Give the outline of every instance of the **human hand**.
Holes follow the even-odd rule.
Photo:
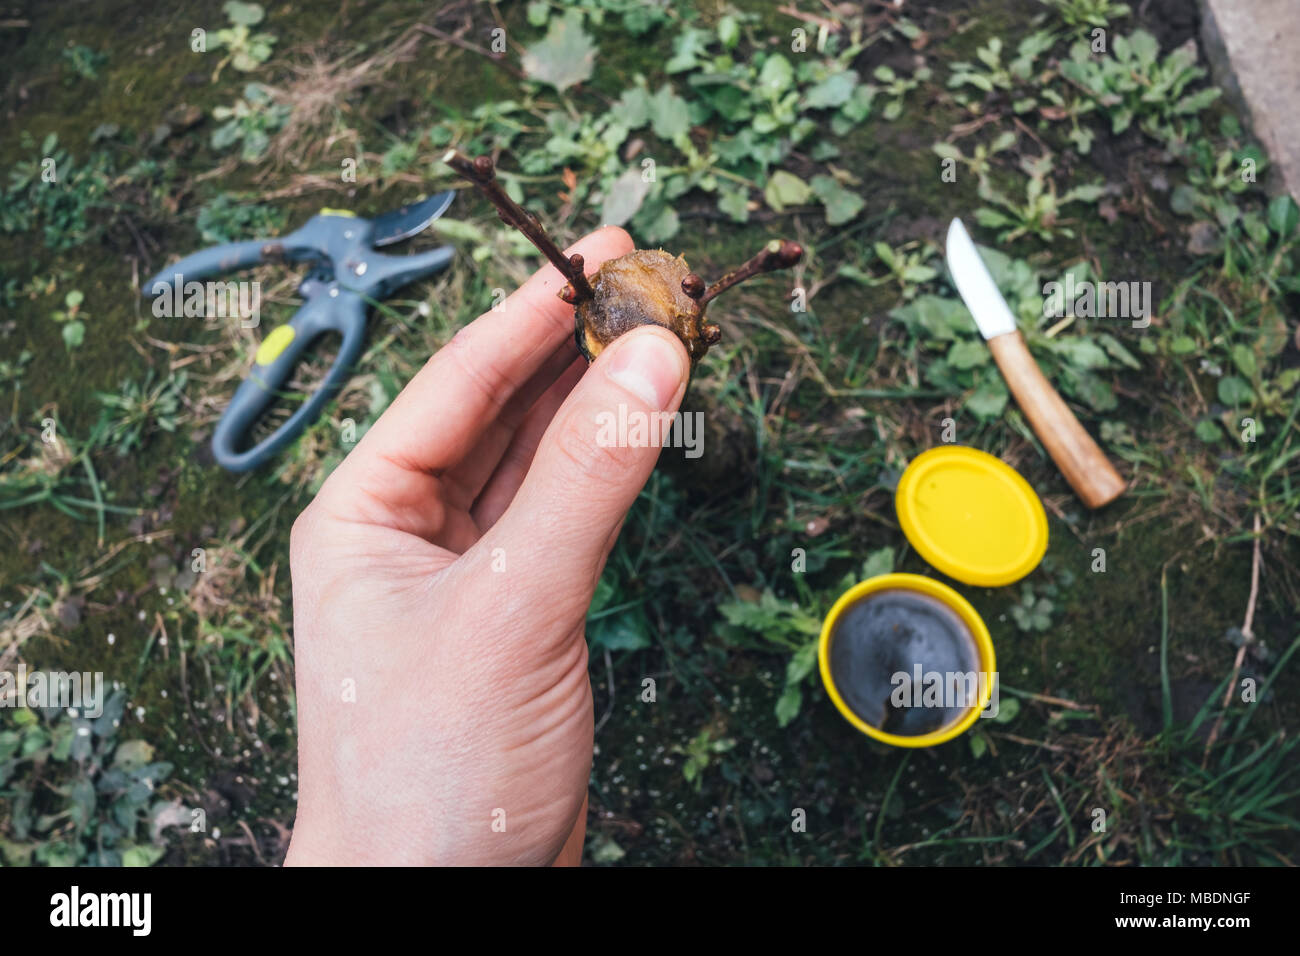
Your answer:
[[[629,413],[675,412],[690,372],[685,349],[671,333],[650,325],[619,338],[588,370],[573,343],[573,309],[555,296],[565,281],[549,263],[503,303],[464,328],[424,366],[330,477],[293,526],[291,542],[299,747],[299,807],[287,863],[538,864],[580,860],[594,724],[583,626],[594,588],[626,514],[655,465],[658,447],[601,447],[595,416],[625,404]],[[575,244],[590,272],[633,247],[624,230],[605,227]]]

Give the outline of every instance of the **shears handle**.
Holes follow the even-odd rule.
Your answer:
[[[167,289],[159,287],[161,283],[169,287],[173,284],[202,279],[252,267],[270,259],[280,258],[294,261],[304,257],[298,248],[297,233],[278,240],[250,240],[223,244],[196,252],[165,268],[143,287],[143,292],[147,297],[165,293]]]
[[[238,387],[215,429],[212,440],[212,448],[216,462],[228,470],[239,472],[252,469],[264,463],[297,438],[341,387],[363,351],[366,327],[366,301],[358,294],[335,287],[337,295],[318,294],[309,299],[286,325],[278,327],[267,334],[259,347],[249,377]],[[338,332],[342,338],[335,360],[324,380],[291,416],[270,435],[252,447],[241,450],[243,439],[254,422],[276,399],[304,351],[324,332]]]

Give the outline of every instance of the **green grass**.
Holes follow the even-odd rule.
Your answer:
[[[267,60],[247,73],[166,51],[145,65],[115,53],[111,4],[82,24],[75,42],[106,54],[93,83],[68,65],[66,29],[51,20],[42,41],[0,37],[0,51],[37,81],[0,153],[11,170],[0,234],[0,300],[12,320],[0,365],[1,661],[102,672],[124,685],[132,728],[171,766],[158,799],[207,810],[207,830],[170,827],[159,836],[170,863],[276,863],[294,812],[295,735],[287,545],[292,520],[344,454],[342,421],[363,432],[432,352],[539,264],[482,202],[465,193],[441,239],[463,248],[455,268],[377,307],[359,373],[322,419],[269,469],[240,477],[219,471],[205,454],[212,426],[263,332],[292,310],[294,280],[276,266],[259,269],[270,312],[259,333],[151,315],[129,297],[133,257],[141,280],[166,258],[218,240],[283,233],[326,205],[376,213],[452,180],[434,161],[446,144],[501,151],[502,174],[562,239],[598,226],[617,178],[652,155],[660,176],[627,221],[636,240],[680,251],[706,277],[743,259],[774,234],[804,243],[807,311],[791,312],[776,277],[736,292],[719,313],[725,339],[698,368],[686,404],[707,413],[706,456],[694,461],[666,451],[614,549],[588,619],[597,724],[587,858],[596,863],[1270,864],[1296,861],[1296,541],[1300,491],[1300,379],[1295,342],[1297,215],[1293,206],[1232,174],[1243,159],[1265,159],[1194,76],[1178,96],[1198,96],[1185,114],[1137,105],[1132,125],[1088,91],[1118,81],[1109,63],[1073,84],[1046,66],[1097,15],[1125,34],[1163,27],[1115,4],[964,3],[956,21],[927,10],[845,26],[802,54],[786,52],[794,21],[759,3],[641,17],[614,0],[577,4],[596,55],[593,79],[561,90],[531,83],[475,51],[425,35],[419,56],[376,71],[386,82],[341,88],[337,104],[294,133],[301,164],[278,164],[276,140],[251,157],[212,144],[215,109],[235,102],[248,81],[281,86],[296,110],[288,51],[301,44],[359,43],[364,57],[389,49],[412,21],[400,3],[344,12],[323,2],[269,12],[256,28],[278,37]],[[832,708],[807,657],[820,617],[846,584],[885,568],[933,574],[897,528],[892,489],[912,456],[938,443],[949,418],[958,438],[1014,463],[1046,501],[1052,522],[1048,559],[1020,587],[962,590],[991,627],[1004,680],[1006,716],[937,749],[903,754],[862,738]],[[993,191],[1016,222],[976,232],[1042,366],[1133,483],[1130,494],[1100,515],[1079,505],[1009,397],[944,275],[938,244],[951,214],[970,224]],[[13,799],[97,777],[93,765],[14,765],[0,813],[5,862],[59,861],[94,834],[63,819],[16,839]],[[1108,319],[1044,320],[1041,285],[1065,276],[1153,282],[1158,308],[1147,330]],[[989,99],[949,80],[997,36],[1003,55]],[[185,97],[207,118],[157,140],[165,95],[198,68]],[[1024,160],[1061,195],[1101,180],[1114,189],[1068,206],[1059,219],[1032,191]],[[559,11],[502,5],[512,40],[535,45]],[[1250,603],[1254,638],[1234,679],[1255,681],[1258,702],[1222,704]],[[71,173],[66,193],[39,192],[40,147],[48,135]],[[1045,30],[1054,43],[1029,72],[1007,68],[1023,39]],[[330,141],[360,153],[357,183],[342,184]],[[1140,47],[1143,75],[1164,83],[1179,66]],[[1255,515],[1264,574],[1251,597]],[[644,677],[656,678],[659,704],[638,700]],[[955,183],[941,179],[943,157],[961,156]],[[326,368],[320,355],[299,376],[308,387]],[[173,13],[152,12],[152,29],[171,29]],[[456,9],[424,22],[454,30]],[[85,325],[80,345],[64,337],[71,320]],[[13,712],[0,711],[0,734],[15,732]]]

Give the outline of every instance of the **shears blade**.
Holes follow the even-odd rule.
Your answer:
[[[375,218],[372,239],[373,246],[380,247],[399,242],[420,232],[445,212],[455,197],[455,190],[448,190],[418,202],[406,205]]]

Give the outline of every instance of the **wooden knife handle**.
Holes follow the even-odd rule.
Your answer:
[[[1018,330],[988,339],[987,343],[1010,390],[1033,429],[1072,488],[1089,508],[1096,509],[1110,503],[1125,490],[1126,484],[1041,371]]]

